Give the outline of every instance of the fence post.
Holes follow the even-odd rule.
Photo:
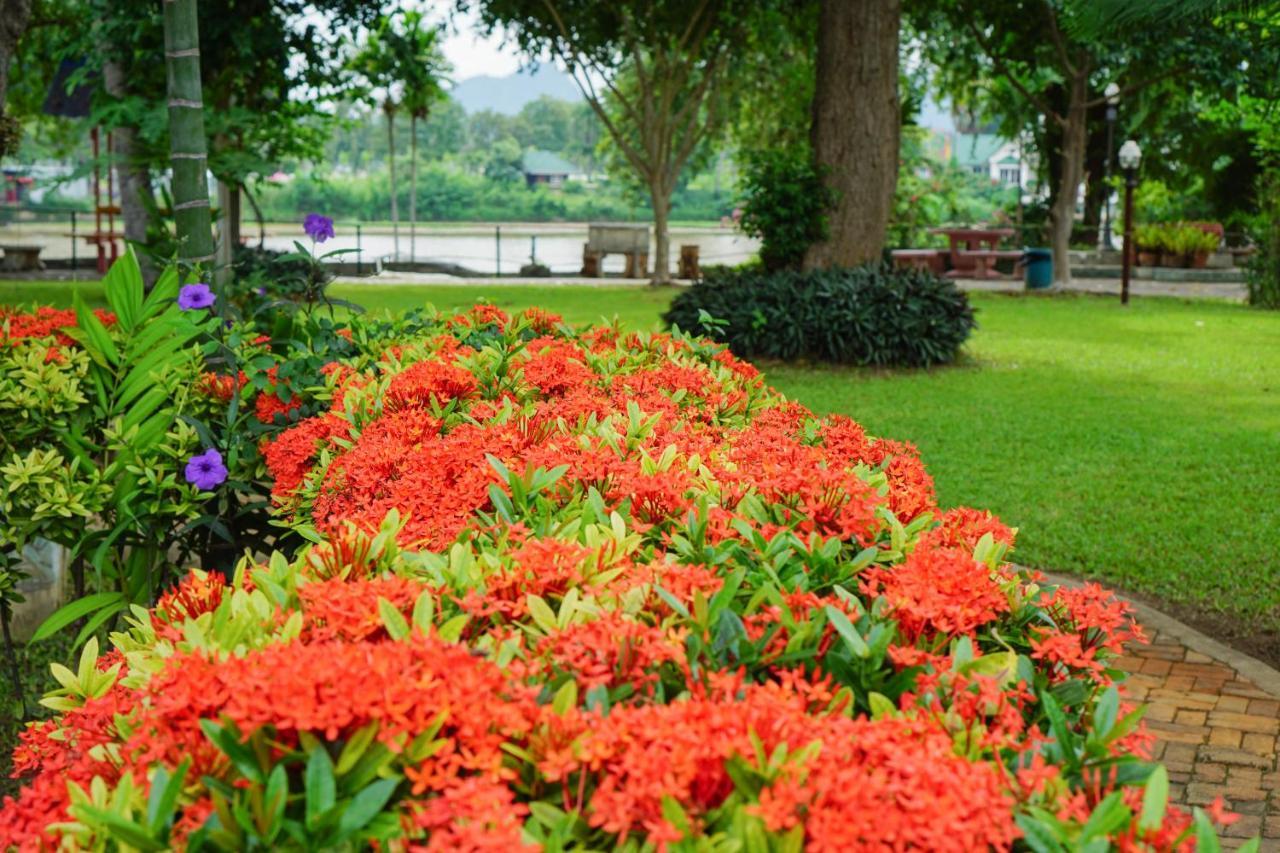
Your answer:
[[[495,276],[501,278],[501,225],[495,227],[495,247],[496,255]]]
[[[531,246],[530,261],[531,265],[537,265],[536,254],[536,247],[537,235],[531,235]]]
[[[356,264],[357,268],[357,276],[362,275],[362,227],[360,223],[356,223],[357,259]]]
[[[78,281],[77,244],[77,213],[73,208],[70,212],[71,222],[71,255],[72,277],[72,281]]]

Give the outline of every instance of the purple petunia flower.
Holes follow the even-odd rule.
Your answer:
[[[199,282],[183,286],[180,290],[177,301],[180,309],[185,310],[207,309],[214,305],[216,298],[207,283]]]
[[[335,236],[334,224],[332,219],[318,214],[312,213],[305,218],[303,226],[305,233],[318,243],[322,243]]]
[[[211,491],[227,479],[228,472],[221,455],[216,449],[211,448],[202,453],[190,458],[185,469],[185,479],[202,491]]]

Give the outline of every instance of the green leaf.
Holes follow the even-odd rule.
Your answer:
[[[78,327],[85,333],[82,343],[92,359],[104,367],[108,367],[119,363],[120,358],[119,353],[105,326],[85,304],[78,291],[73,291],[73,305],[77,318]]]
[[[383,597],[378,597],[378,608],[380,616],[389,635],[394,640],[402,640],[410,634],[411,630],[409,625],[403,615],[390,601]]]
[[[171,821],[176,803],[182,789],[190,764],[190,759],[184,759],[172,776],[162,767],[153,774],[151,781],[151,790],[148,798],[147,821],[152,835],[157,836]]]
[[[143,301],[144,283],[139,265],[131,247],[126,247],[125,252],[112,265],[102,280],[103,291],[109,306],[116,316],[123,332],[128,333],[135,328],[140,318]]]
[[[389,778],[375,781],[355,795],[343,811],[339,824],[339,835],[344,837],[356,832],[366,826],[384,807],[399,783],[399,778]]]
[[[229,757],[240,774],[251,781],[261,784],[263,780],[262,772],[255,755],[248,745],[240,742],[236,734],[211,720],[200,720],[201,729],[214,744]]]
[[[832,625],[844,640],[856,657],[866,660],[870,655],[870,649],[866,642],[843,612],[831,605],[825,606],[825,612]]]
[[[175,302],[180,288],[178,270],[176,266],[169,266],[161,274],[142,304],[138,319],[141,322],[159,313]]]
[[[72,813],[80,818],[83,822],[86,818],[90,821],[104,826],[112,837],[146,853],[153,851],[164,851],[170,849],[168,844],[158,841],[142,827],[113,813],[85,804],[71,807]]]
[[[1113,832],[1126,823],[1130,816],[1130,812],[1123,800],[1123,792],[1115,791],[1101,801],[1094,809],[1082,830],[1081,840],[1105,839]]]
[[[577,706],[578,698],[578,690],[576,681],[570,678],[557,690],[552,703],[552,710],[558,715],[562,716]]]
[[[95,615],[87,620],[73,642],[73,648],[78,647],[90,637],[94,635],[101,626],[116,614],[129,608],[129,604],[121,597],[119,601],[101,608]]]
[[[376,736],[379,727],[377,723],[370,723],[354,733],[345,745],[339,756],[336,772],[340,776],[346,774],[358,761]]]
[[[121,592],[102,592],[88,595],[63,606],[53,613],[40,625],[32,636],[31,642],[43,640],[56,633],[64,627],[98,609],[114,605],[124,606],[128,604]]]
[[[336,786],[333,763],[323,744],[312,749],[309,755],[305,775],[305,792],[306,798],[305,809],[307,827],[314,827],[320,817],[334,805],[336,794]]]
[[[1146,831],[1156,830],[1162,824],[1165,815],[1169,791],[1169,782],[1167,770],[1163,765],[1157,765],[1149,777],[1145,787],[1141,815],[1139,821],[1139,829]]]

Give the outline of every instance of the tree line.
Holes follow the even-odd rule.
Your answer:
[[[671,198],[683,175],[728,145],[746,162],[789,163],[793,176],[817,182],[796,262],[807,267],[853,266],[881,257],[893,212],[904,121],[910,122],[917,76],[969,114],[999,122],[1006,136],[1022,138],[1035,153],[1049,193],[1048,234],[1060,279],[1070,277],[1068,252],[1082,189],[1087,222],[1106,197],[1106,87],[1114,83],[1121,96],[1116,140],[1132,135],[1147,143],[1147,170],[1177,181],[1194,172],[1210,195],[1226,174],[1239,187],[1222,201],[1257,208],[1249,193],[1273,159],[1277,4],[1058,0],[665,0],[453,0],[447,11],[472,15],[489,31],[501,31],[532,62],[554,60],[575,78],[600,139],[592,144],[581,113],[543,126],[560,127],[648,198],[655,226],[657,279],[667,276]],[[350,0],[250,0],[228,15],[226,2],[176,0],[165,7],[190,5],[200,41],[199,63],[209,167],[224,189],[222,201],[236,223],[241,189],[285,158],[313,158],[342,133],[334,103],[369,103],[385,118],[388,166],[396,167],[397,123],[438,125],[458,119],[442,95],[449,70],[439,57],[440,29],[416,11]],[[90,57],[80,77],[99,81],[94,117],[124,139],[125,175],[146,199],[149,169],[166,161],[169,124],[160,115],[167,83],[156,58],[164,53],[165,15],[142,0],[5,0],[0,66],[46,69],[60,57]],[[4,113],[33,109],[39,85],[11,85]],[[499,158],[516,132],[503,133],[494,118],[494,138],[477,143]],[[155,219],[141,200],[142,214],[125,217],[134,233]],[[317,12],[327,20],[323,30],[305,22]],[[409,181],[415,184],[418,158],[411,153]],[[411,190],[409,220],[417,219]]]

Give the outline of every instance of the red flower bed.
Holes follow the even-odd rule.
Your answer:
[[[1122,849],[1193,849],[1193,817],[1165,805],[1136,711],[1121,703],[1107,661],[1140,633],[1125,606],[1098,588],[1056,589],[1005,561],[1015,533],[985,511],[938,508],[931,480],[913,447],[869,436],[849,418],[821,418],[770,390],[752,367],[701,341],[596,328],[575,336],[544,312],[514,319],[484,306],[350,368],[330,370],[332,409],[286,430],[264,450],[281,518],[316,542],[295,555],[242,566],[230,584],[196,572],[115,640],[118,649],[63,692],[69,711],[26,732],[16,759],[27,786],[0,814],[0,846],[89,845],[133,830],[191,849],[376,843],[389,849],[602,848],[637,842],[665,847],[698,839],[750,848],[977,850],[1053,840],[1065,849],[1106,841]],[[186,779],[169,801],[161,795],[176,773]],[[111,820],[103,816],[108,791],[116,791]]]

